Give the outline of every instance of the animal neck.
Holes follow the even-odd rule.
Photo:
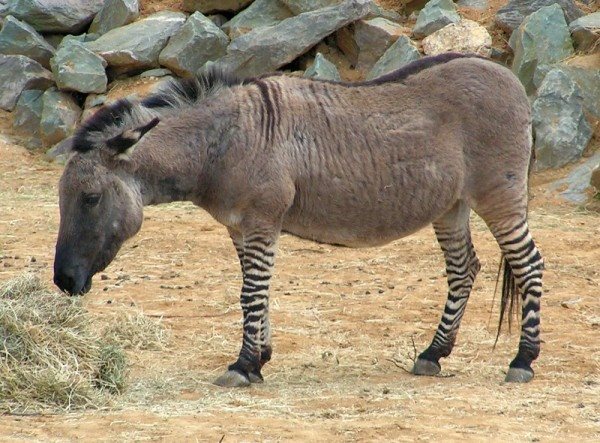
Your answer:
[[[206,150],[202,135],[197,128],[188,127],[178,131],[171,131],[163,136],[159,130],[145,141],[143,146],[139,147],[135,157],[136,168],[134,174],[136,182],[139,187],[144,206],[179,201],[191,201],[198,204],[202,200],[203,190],[203,165],[205,164]]]

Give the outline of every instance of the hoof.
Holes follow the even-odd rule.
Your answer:
[[[532,380],[534,376],[533,370],[529,369],[520,368],[514,367],[510,367],[505,378],[505,382],[522,383],[526,383]]]
[[[441,366],[436,362],[430,360],[418,358],[415,362],[412,372],[415,375],[436,376],[441,370]]]
[[[217,378],[214,382],[214,384],[219,386],[226,387],[245,387],[250,386],[251,382],[249,378],[240,372],[233,370],[227,370],[224,374]]]
[[[259,372],[250,372],[249,374],[249,378],[250,382],[254,384],[257,383],[262,383],[265,381],[264,380],[261,373]]]

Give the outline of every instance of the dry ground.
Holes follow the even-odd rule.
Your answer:
[[[358,441],[437,440],[600,441],[600,215],[560,204],[545,192],[545,183],[566,171],[535,176],[530,225],[546,260],[545,293],[543,300],[543,352],[535,366],[536,378],[528,385],[503,384],[504,371],[516,351],[518,334],[502,335],[496,350],[492,350],[498,302],[492,302],[499,251],[480,219],[473,218],[474,241],[483,265],[453,355],[443,362],[443,377],[418,378],[408,374],[414,344],[421,351],[433,336],[445,299],[444,264],[430,228],[379,249],[352,250],[316,244],[283,235],[272,292],[272,321],[274,328],[274,359],[265,369],[266,384],[239,390],[222,389],[210,383],[236,355],[242,337],[238,296],[240,275],[235,254],[224,229],[200,210],[183,203],[146,209],[143,230],[125,247],[84,299],[88,309],[99,316],[135,305],[150,316],[161,317],[172,335],[166,351],[145,351],[132,356],[128,390],[110,409],[45,415],[0,417],[0,441],[62,441],[78,439],[108,441],[222,441]],[[61,169],[22,149],[0,134],[0,278],[1,282],[25,271],[38,272],[51,286],[53,250],[58,224],[56,185]],[[6,118],[0,118],[0,133],[9,134]]]

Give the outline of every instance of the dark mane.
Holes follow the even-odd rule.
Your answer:
[[[114,136],[127,130],[146,124],[154,118],[174,113],[193,106],[213,94],[220,89],[245,84],[247,80],[235,76],[215,67],[206,70],[195,78],[171,79],[156,92],[140,100],[132,98],[125,98],[103,107],[85,121],[74,134],[72,147],[74,151],[83,153],[95,149]]]

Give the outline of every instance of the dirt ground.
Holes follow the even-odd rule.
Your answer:
[[[414,353],[429,345],[447,297],[443,260],[430,228],[381,248],[353,250],[312,243],[283,235],[272,288],[272,320],[274,331],[274,359],[264,368],[265,384],[237,390],[224,389],[210,384],[236,356],[241,340],[241,316],[237,297],[241,283],[237,260],[225,230],[205,213],[185,203],[146,208],[143,230],[124,246],[117,259],[95,281],[91,292],[85,296],[85,306],[98,317],[134,306],[153,318],[161,318],[171,335],[168,347],[162,351],[145,351],[130,356],[129,386],[125,394],[115,398],[111,407],[99,410],[26,416],[3,415],[0,419],[0,441],[367,441],[443,440],[600,441],[600,214],[561,203],[546,190],[548,182],[566,174],[566,170],[534,176],[530,226],[546,260],[542,353],[535,365],[536,378],[528,385],[505,384],[502,380],[508,364],[516,352],[518,333],[501,335],[497,348],[493,350],[498,304],[493,298],[499,251],[480,219],[473,217],[473,237],[482,265],[453,355],[442,362],[442,377],[420,378],[407,374]],[[58,224],[57,183],[62,169],[14,144],[5,113],[0,118],[0,180],[0,282],[28,271],[38,272],[51,286],[53,253]]]

